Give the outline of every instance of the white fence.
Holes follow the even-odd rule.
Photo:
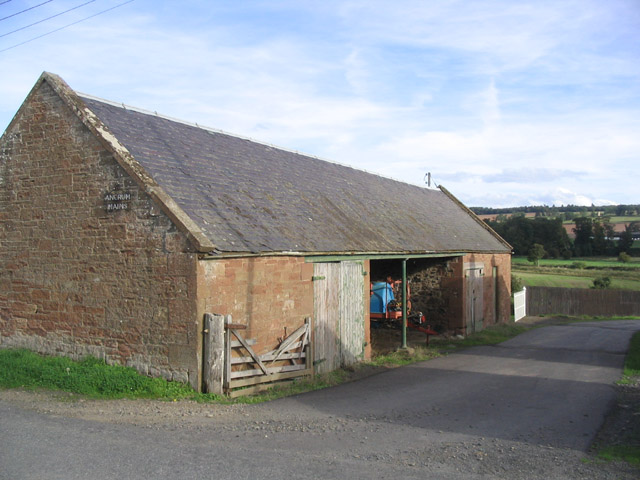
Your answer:
[[[513,298],[514,296],[514,316],[516,322],[526,316],[526,287],[523,287],[522,291],[514,293]]]

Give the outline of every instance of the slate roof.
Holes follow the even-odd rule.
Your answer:
[[[81,99],[144,169],[193,221],[220,252],[395,253],[508,252],[511,248],[447,192],[423,188],[250,140],[184,123],[80,95]]]

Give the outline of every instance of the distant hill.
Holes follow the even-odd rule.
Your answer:
[[[506,208],[478,207],[470,207],[471,210],[482,218],[494,220],[499,216],[503,215],[509,217],[515,214],[519,214],[524,213],[526,217],[534,217],[538,216],[554,218],[560,217],[564,220],[568,221],[581,216],[606,217],[631,217],[640,215],[640,204],[629,205],[583,206],[570,205],[564,206],[548,206],[544,205],[536,206],[525,206]]]

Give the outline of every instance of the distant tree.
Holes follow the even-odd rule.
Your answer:
[[[624,252],[629,254],[634,242],[633,235],[634,232],[640,231],[640,223],[636,222],[632,222],[625,225],[625,230],[620,234],[620,238],[618,244],[618,252]]]
[[[583,216],[574,219],[576,226],[573,230],[575,234],[574,247],[576,256],[592,256],[593,252],[592,244],[593,226],[592,218]]]
[[[561,219],[557,218],[536,217],[532,219],[526,218],[521,214],[517,214],[510,218],[503,221],[496,220],[487,222],[499,235],[512,245],[515,255],[524,256],[528,254],[530,248],[536,243],[541,244],[545,249],[548,255],[554,258],[558,258],[561,256],[570,256],[571,244],[566,231],[563,226]]]
[[[505,227],[505,238],[514,248],[515,255],[526,255],[533,242],[533,226],[531,221],[527,219],[522,215],[514,216],[504,223]]]
[[[511,278],[511,290],[512,294],[518,292],[522,290],[524,285],[520,277],[514,276],[512,273]]]
[[[593,284],[592,288],[597,289],[606,289],[610,287],[611,283],[611,279],[608,277],[598,277],[593,280]]]
[[[633,247],[633,233],[640,231],[640,223],[636,222],[632,222],[624,225],[624,231],[620,235],[620,240],[618,240],[618,252],[631,253],[631,247]]]
[[[631,256],[628,254],[624,252],[621,252],[618,257],[618,261],[624,263],[629,263],[631,260]]]
[[[602,225],[599,221],[594,221],[592,227],[593,231],[592,252],[595,255],[599,255],[601,256],[606,254],[606,248],[607,246],[606,241],[605,230]]]
[[[532,220],[534,232],[532,242],[543,245],[548,255],[554,258],[558,258],[571,248],[571,243],[567,233],[563,226],[561,218],[552,218],[538,217]]]
[[[539,266],[539,260],[544,257],[546,253],[544,248],[542,244],[535,243],[529,250],[527,256],[527,260],[530,262],[535,263],[536,266]]]
[[[633,239],[632,232],[629,228],[629,225],[626,225],[624,231],[620,235],[618,243],[618,250],[620,253],[624,253],[628,254],[629,253],[634,241]]]
[[[603,225],[605,236],[605,254],[613,256],[617,253],[616,245],[614,239],[616,235],[615,228],[614,230],[614,225],[606,221]]]

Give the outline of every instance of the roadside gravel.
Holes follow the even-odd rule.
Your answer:
[[[2,390],[0,400],[47,415],[134,426],[165,431],[174,435],[215,437],[221,441],[261,447],[267,438],[273,448],[295,448],[299,451],[313,452],[314,456],[348,459],[357,462],[377,463],[405,468],[414,473],[425,471],[425,478],[538,479],[640,479],[640,469],[623,462],[604,462],[596,458],[595,453],[528,443],[526,439],[515,441],[435,431],[427,433],[393,417],[340,417],[311,412],[281,412],[268,404],[256,405],[235,404],[231,405],[208,404],[191,401],[168,402],[151,400],[93,400],[62,392]],[[639,428],[640,386],[619,387],[619,397],[593,444],[614,444],[624,440],[631,430]]]
[[[373,467],[381,472],[402,471],[404,478],[475,479],[606,479],[640,479],[640,468],[621,462],[603,462],[596,457],[597,448],[606,445],[629,444],[640,438],[640,385],[615,386],[617,395],[603,424],[587,452],[556,443],[553,436],[495,436],[475,432],[471,425],[460,428],[432,427],[443,414],[428,406],[407,411],[400,409],[386,409],[384,414],[366,414],[360,407],[343,411],[319,408],[317,402],[307,402],[305,395],[257,405],[236,404],[226,405],[182,401],[172,402],[152,400],[94,400],[63,392],[8,390],[0,390],[0,401],[53,417],[69,418],[92,422],[101,422],[131,428],[163,432],[180,442],[202,445],[224,445],[235,452],[245,451],[296,457],[302,455],[317,463],[337,466],[362,465],[362,472]],[[528,319],[529,323],[555,324],[553,319]]]

